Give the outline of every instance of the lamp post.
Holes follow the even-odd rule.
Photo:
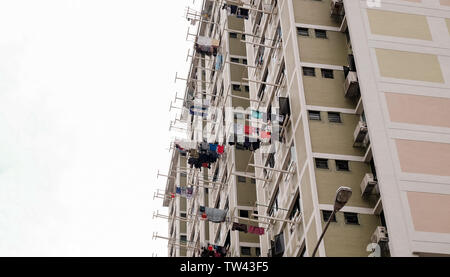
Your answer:
[[[329,226],[332,219],[338,211],[340,211],[346,204],[348,202],[352,195],[352,189],[348,187],[341,187],[337,190],[336,194],[334,206],[333,211],[329,218],[320,238],[312,254],[312,257],[315,257],[316,253],[323,238]]]

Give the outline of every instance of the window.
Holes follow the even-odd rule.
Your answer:
[[[180,217],[185,218],[187,217],[187,214],[186,213],[182,213],[181,212]]]
[[[246,35],[244,34],[241,35],[242,40],[246,40]]]
[[[327,38],[327,34],[325,30],[320,30],[316,29],[315,32],[316,39],[317,38],[322,38],[326,39]]]
[[[289,219],[292,220],[296,214],[300,212],[300,195],[298,194],[296,198],[292,209],[290,213]]]
[[[250,90],[249,86],[246,85],[245,88],[245,92],[249,92]]]
[[[241,91],[241,86],[236,84],[233,84],[232,87],[233,90],[237,91]]]
[[[240,176],[238,176],[238,182],[245,183],[246,183],[246,177]]]
[[[315,68],[307,67],[303,67],[303,75],[305,76],[309,76],[313,77],[317,76],[315,74]]]
[[[251,177],[251,182],[252,184],[256,184],[256,179],[252,178]]]
[[[234,58],[232,57],[231,56],[230,61],[234,63],[239,63],[239,59],[238,58]]]
[[[348,224],[359,225],[358,214],[354,213],[344,213],[345,220],[346,224]]]
[[[323,78],[327,78],[332,79],[334,78],[333,70],[325,69],[321,69],[322,75]]]
[[[340,113],[333,112],[329,112],[328,115],[329,122],[334,123],[342,123]]]
[[[261,250],[258,246],[257,248],[255,248],[257,258],[258,257],[262,256],[261,255]]]
[[[248,63],[247,59],[243,59],[242,62],[244,65],[247,65]]]
[[[349,163],[348,161],[336,160],[336,170],[339,171],[347,171],[351,170],[349,168]]]
[[[332,216],[332,211],[328,211],[324,210],[322,212],[324,222],[328,222],[328,219],[329,221],[331,214]],[[331,219],[331,222],[337,222],[336,220],[335,213]]]
[[[181,235],[180,237],[180,241],[183,242],[187,242],[187,236],[185,235]]]
[[[316,120],[320,121],[321,119],[321,113],[318,111],[309,111],[309,119],[312,120]]]
[[[274,212],[277,212],[279,208],[278,205],[278,200],[279,192],[279,188],[275,194],[274,202],[273,203],[269,209],[270,210],[268,212],[269,216],[273,216]]]
[[[307,28],[297,27],[297,34],[301,36],[309,36],[309,29]]]
[[[230,34],[229,32],[230,38],[236,38],[239,36],[237,35],[239,34],[235,33],[230,32]]]
[[[249,212],[246,210],[239,210],[239,216],[244,218],[248,218],[249,216]]]
[[[328,164],[328,160],[326,159],[322,159],[316,158],[315,160],[316,168],[321,169],[329,169]]]
[[[180,177],[187,177],[187,173],[183,172],[181,174],[180,172]]]
[[[251,248],[249,247],[241,247],[241,255],[250,256],[251,256]]]

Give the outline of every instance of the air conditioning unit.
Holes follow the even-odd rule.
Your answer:
[[[357,74],[355,71],[349,71],[344,84],[344,88],[345,96],[351,98],[349,97],[354,97],[358,95],[359,93],[359,86]]]
[[[343,6],[343,0],[332,0],[330,4],[331,14],[332,15],[342,15],[343,11],[344,11]]]
[[[361,185],[362,196],[363,198],[366,197],[371,194],[373,190],[377,184],[377,181],[375,181],[373,174],[367,173],[369,174],[366,174],[362,181],[360,187]]]
[[[386,243],[389,241],[388,234],[386,228],[382,226],[378,226],[373,234],[371,239],[373,243],[377,243],[378,244],[382,243]]]
[[[360,146],[362,146],[364,141],[366,137],[368,132],[368,128],[366,123],[362,121],[359,121],[355,129],[354,134],[354,145],[355,147]]]
[[[362,141],[362,146],[365,148],[369,147],[370,143],[370,136],[367,134],[365,137],[363,143]]]

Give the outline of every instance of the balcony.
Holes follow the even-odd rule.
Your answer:
[[[344,84],[344,88],[345,96],[349,98],[351,98],[357,96],[359,93],[359,86],[357,74],[355,71],[349,71],[347,74],[346,79]]]
[[[365,198],[371,195],[375,187],[378,183],[375,179],[373,174],[369,173],[367,173],[364,177],[362,181],[360,186],[361,188],[361,195],[364,199]]]
[[[368,128],[366,123],[362,121],[359,121],[354,132],[354,147],[365,147],[366,143],[367,145],[366,138],[367,138]]]

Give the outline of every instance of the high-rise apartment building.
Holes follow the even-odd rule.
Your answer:
[[[169,207],[169,256],[200,256],[224,250],[228,256],[311,256],[328,220],[330,224],[315,256],[423,256],[450,255],[450,0],[318,0],[216,1],[204,0],[201,13],[187,13],[192,24],[199,24],[184,100],[181,121],[187,123],[188,142],[177,142],[178,148],[174,148],[163,204]],[[216,152],[216,146],[225,147],[213,162],[195,166],[192,157],[202,149],[202,142]],[[353,189],[352,197],[341,211],[333,213],[336,191],[343,186]],[[205,208],[227,213],[223,220],[217,220],[212,211],[205,212]]]

